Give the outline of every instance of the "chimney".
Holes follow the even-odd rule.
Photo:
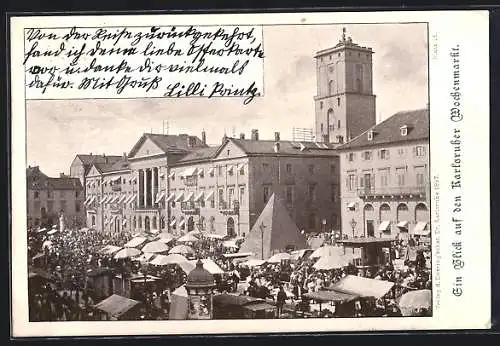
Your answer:
[[[275,141],[278,142],[280,141],[280,134],[279,132],[275,132],[274,134],[275,138]]]
[[[258,129],[252,129],[252,131],[251,140],[258,141],[259,139]]]
[[[123,159],[126,160],[127,158],[127,153],[125,152],[123,152]]]
[[[240,138],[242,140],[246,139],[245,138],[245,134],[244,133],[240,133],[239,139]]]
[[[64,173],[60,173],[59,177],[62,178],[64,178],[65,174],[64,176]]]
[[[225,132],[222,138],[222,144],[224,144],[227,140],[227,136]]]
[[[92,156],[92,152],[90,152],[90,156]]]
[[[206,144],[206,133],[204,129],[203,130],[201,134],[202,138],[202,142],[205,146]]]

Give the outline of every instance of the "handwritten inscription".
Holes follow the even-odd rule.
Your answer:
[[[25,34],[25,61],[27,99],[66,98],[186,97],[242,97],[244,105],[252,102],[254,98],[262,95],[263,85],[263,66],[264,52],[262,42],[262,32],[259,27],[241,26],[164,27],[153,26],[149,27],[40,29],[26,29]]]

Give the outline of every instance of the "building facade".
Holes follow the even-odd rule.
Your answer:
[[[253,130],[252,139],[236,138],[224,138],[222,145],[217,148],[204,148],[188,154],[171,167],[169,177],[169,188],[166,200],[169,217],[168,227],[175,233],[183,233],[194,229],[231,236],[245,236],[250,230],[273,193],[282,201],[290,215],[300,229],[309,232],[337,230],[340,226],[340,209],[339,164],[336,152],[325,143],[281,141],[277,132],[274,140],[259,140],[258,131]]]
[[[341,163],[341,176],[342,230],[349,236],[358,236],[393,237],[397,234],[405,235],[429,232],[430,227],[429,140],[429,109],[399,112],[361,134],[350,142],[338,147]]]
[[[114,155],[104,155],[106,154],[99,155],[91,154],[77,154],[73,160],[70,166],[70,176],[80,179],[80,181],[84,189],[84,193],[86,193],[86,176],[94,163],[101,164],[111,164],[118,161],[123,157]]]
[[[344,33],[336,46],[317,52],[316,56],[317,94],[314,98],[315,102],[315,130],[316,140],[321,142],[342,144],[357,136],[376,123],[376,114],[375,95],[373,95],[372,49],[358,45],[352,41],[351,37],[346,38],[344,28]]]
[[[37,167],[28,167],[27,172],[27,206],[28,228],[46,227],[50,227],[59,223],[60,216],[64,215],[65,225],[70,228],[79,227],[85,224],[85,215],[83,206],[84,198],[84,191],[79,179],[62,175],[58,178],[48,177]]]

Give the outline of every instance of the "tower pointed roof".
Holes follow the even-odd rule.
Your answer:
[[[296,249],[302,249],[307,248],[305,239],[300,233],[300,231],[279,199],[273,194],[266,205],[253,227],[245,239],[240,248],[240,252],[252,252],[258,257],[265,257],[262,259],[267,259],[276,253],[285,251],[288,246],[292,246]]]

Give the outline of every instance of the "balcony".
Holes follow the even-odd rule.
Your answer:
[[[232,201],[232,205],[231,207],[231,203],[229,203],[225,201],[220,201],[219,204],[219,210],[222,214],[227,215],[234,215],[239,213],[239,202],[237,201]]]
[[[389,197],[413,197],[426,198],[426,186],[411,186],[409,187],[405,186],[400,187],[380,188],[369,187],[367,188],[359,188],[357,191],[359,198],[373,198],[382,197],[380,198]]]
[[[188,201],[190,202],[182,202],[181,205],[181,211],[185,214],[190,215],[194,215],[199,214],[200,210],[200,209],[194,202]]]

